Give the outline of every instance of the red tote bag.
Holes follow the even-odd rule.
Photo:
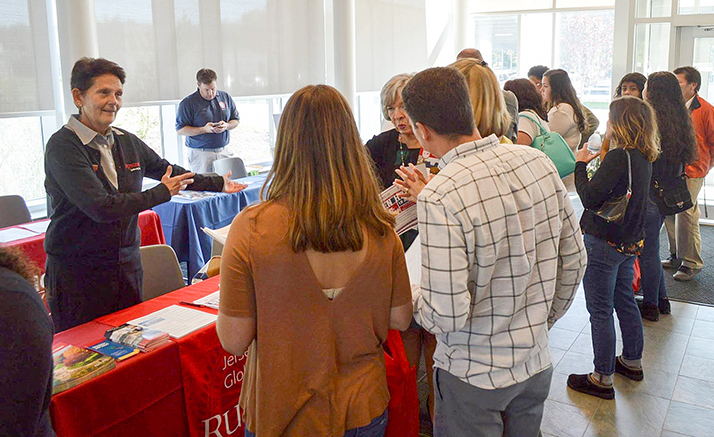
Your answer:
[[[419,403],[416,380],[416,366],[410,368],[399,331],[389,329],[387,340],[384,344],[388,389],[390,393],[390,399],[388,407],[388,425],[384,437],[419,437]]]
[[[640,290],[641,282],[641,273],[639,261],[639,256],[635,261],[634,266],[633,287],[633,291],[636,292]]]

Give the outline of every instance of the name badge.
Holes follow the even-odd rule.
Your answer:
[[[221,109],[224,110],[226,109],[226,103],[222,101],[220,101],[218,102]]]

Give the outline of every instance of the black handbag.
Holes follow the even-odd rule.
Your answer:
[[[687,177],[682,168],[681,174],[675,177],[661,178],[658,180],[653,180],[652,189],[653,187],[655,195],[654,197],[657,204],[658,208],[663,215],[673,215],[687,210],[693,207],[693,202],[686,181]]]
[[[621,223],[624,219],[627,207],[632,194],[631,185],[631,160],[629,150],[626,151],[628,162],[628,184],[626,193],[624,195],[615,197],[610,200],[604,202],[602,206],[597,210],[592,212],[597,216],[602,218],[610,223]]]

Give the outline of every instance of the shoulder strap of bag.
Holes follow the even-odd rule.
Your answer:
[[[631,161],[630,154],[629,150],[626,150],[627,157],[628,161],[628,186],[627,191],[631,193]]]
[[[537,124],[540,129],[541,133],[540,135],[545,135],[549,132],[545,131],[545,130],[540,122],[532,117],[524,113],[520,113],[519,115],[520,117],[524,117],[528,119]]]

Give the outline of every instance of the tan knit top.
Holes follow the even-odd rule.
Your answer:
[[[287,241],[288,208],[268,201],[243,211],[234,220],[224,249],[221,276],[221,312],[232,317],[256,317],[256,339],[250,348],[240,400],[247,428],[258,436],[342,436],[346,430],[364,426],[384,412],[389,401],[382,344],[386,340],[391,308],[406,304],[412,299],[403,249],[394,231],[383,237],[370,233],[367,239],[367,254],[343,290],[332,301],[325,296],[310,266],[306,253],[293,253]]]

